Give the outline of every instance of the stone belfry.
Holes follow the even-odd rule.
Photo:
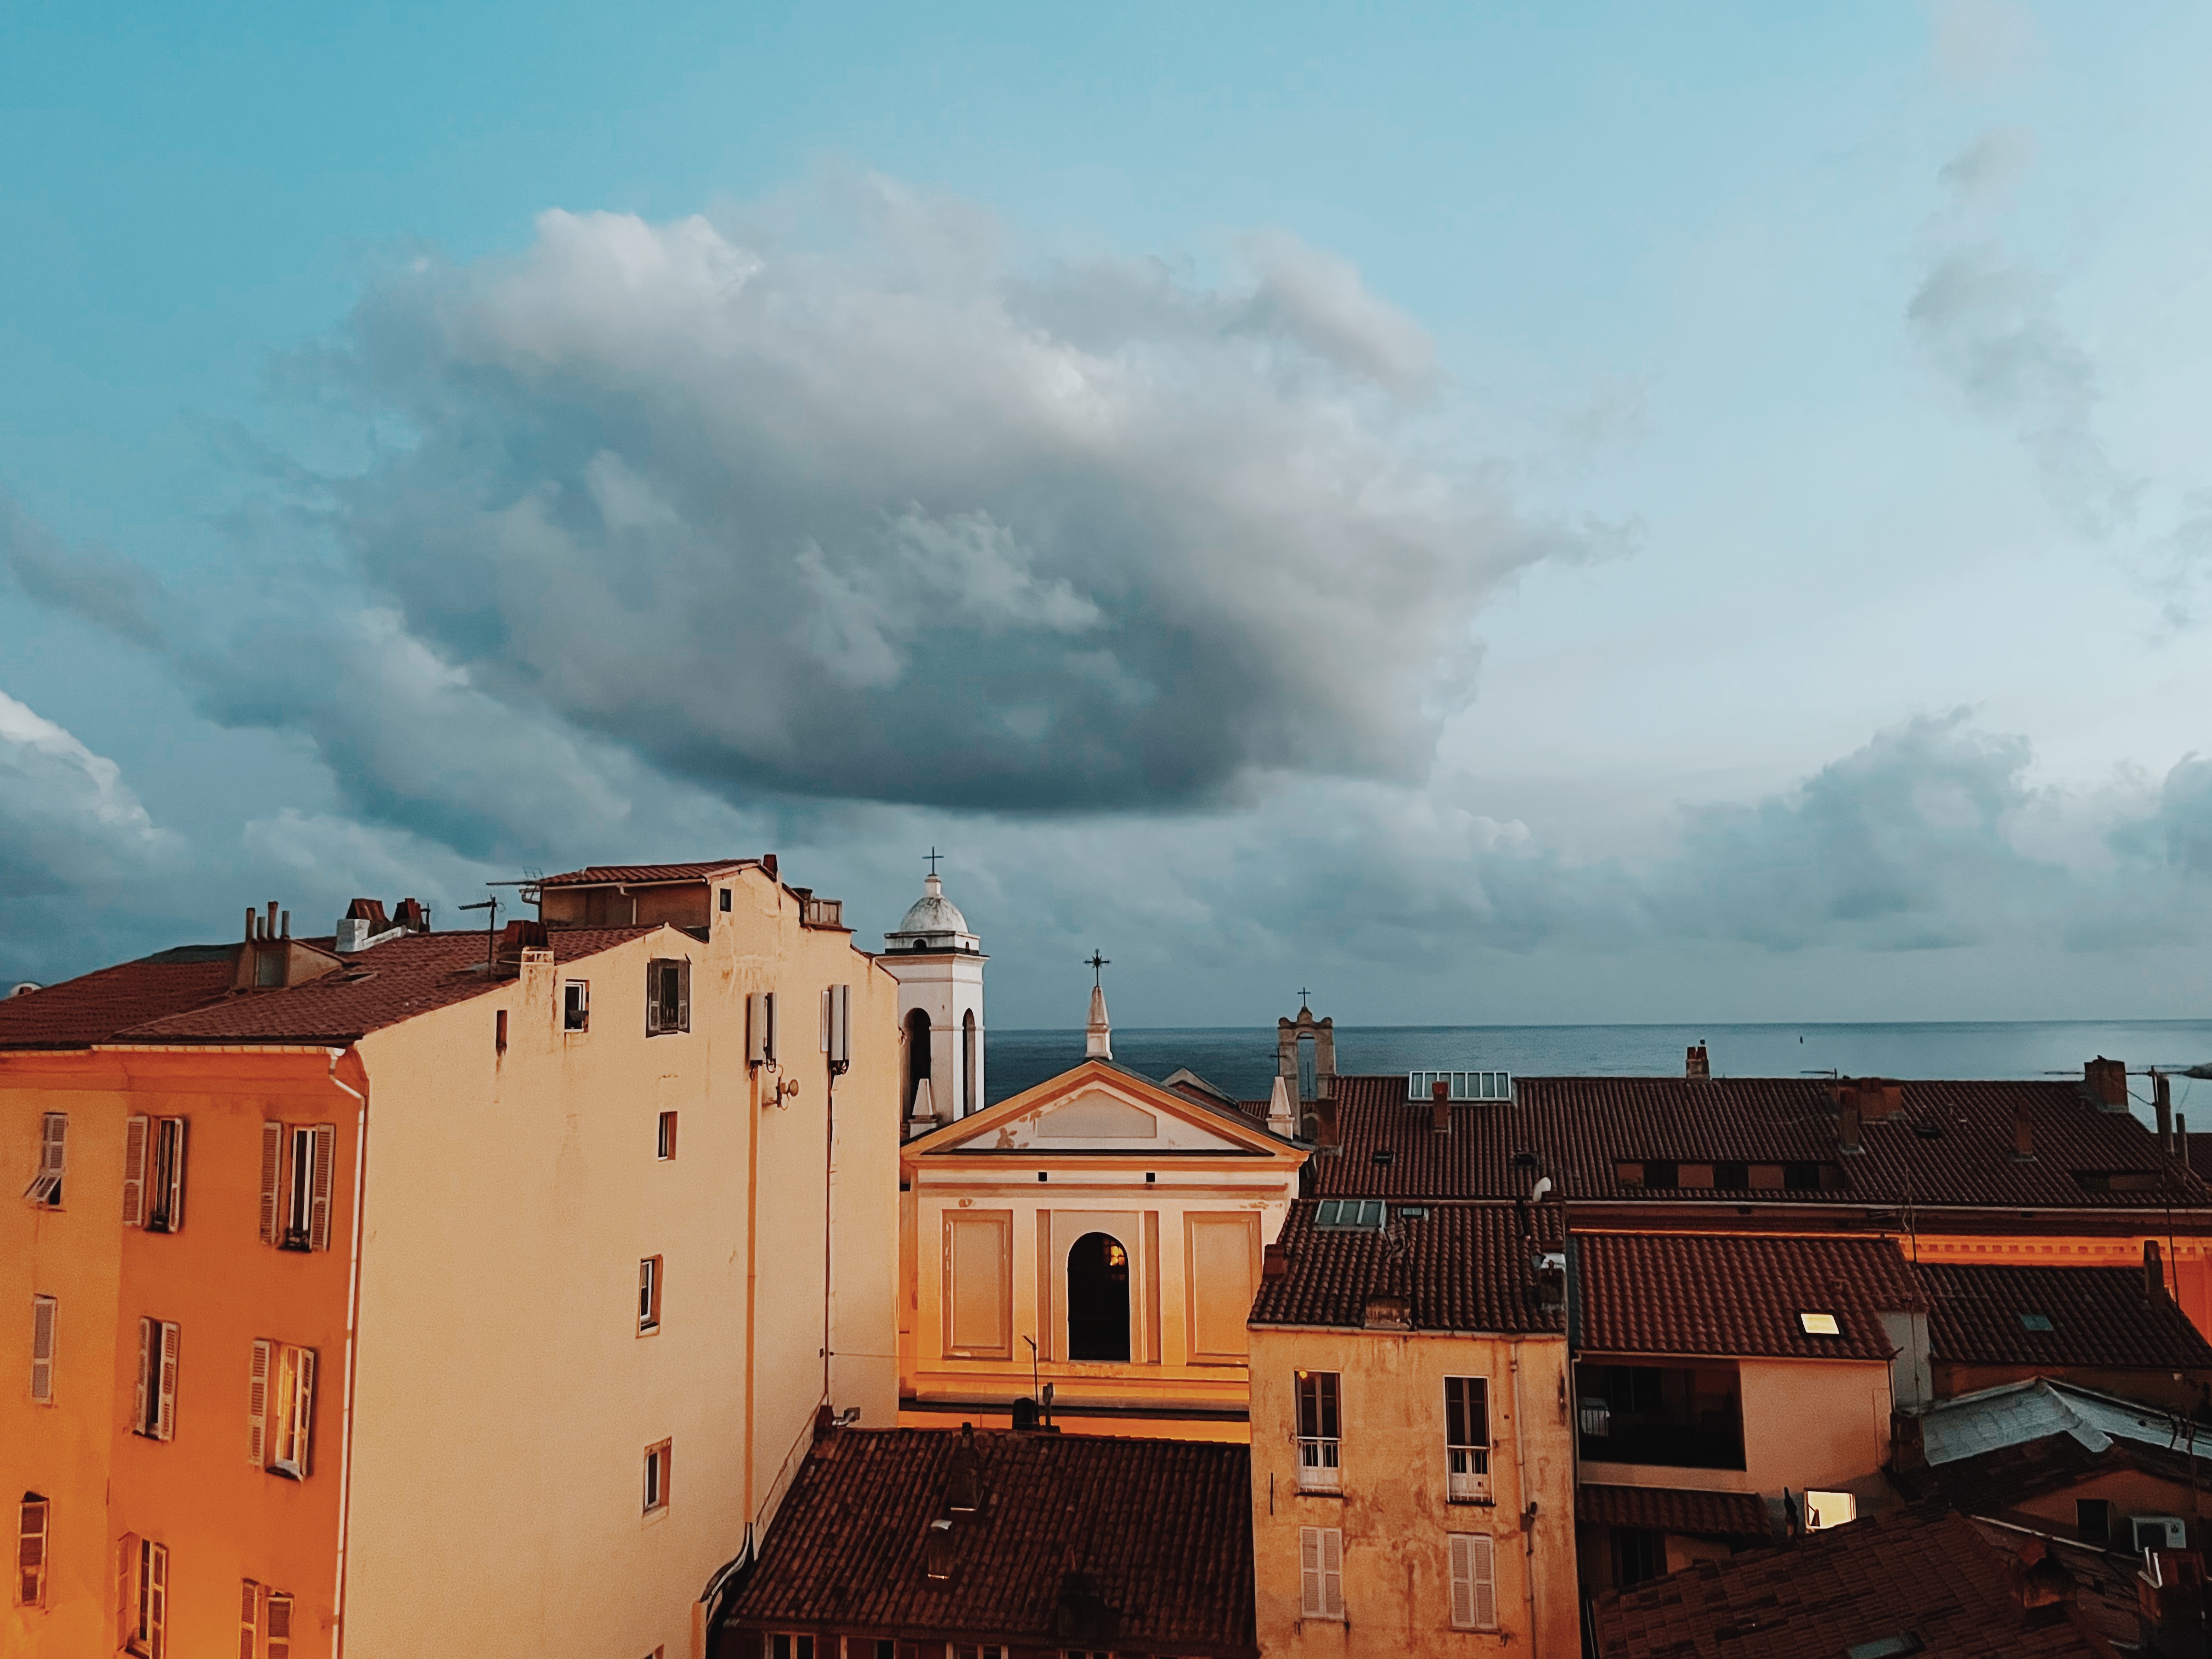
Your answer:
[[[1332,1018],[1314,1018],[1303,990],[1297,1019],[1278,1018],[1278,1072],[1270,1103],[1269,1127],[1278,1133],[1287,1133],[1276,1126],[1285,1107],[1295,1102],[1295,1135],[1301,1139],[1313,1139],[1321,1122],[1334,1121],[1334,1085],[1336,1073]]]
[[[933,850],[923,894],[908,909],[897,929],[886,934],[882,964],[900,984],[902,1113],[909,1139],[981,1109],[985,1103],[984,963],[988,960],[959,908],[945,896]]]

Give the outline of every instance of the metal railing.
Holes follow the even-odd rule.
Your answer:
[[[1304,1491],[1335,1492],[1341,1491],[1340,1440],[1335,1438],[1301,1437],[1298,1441],[1298,1486]]]

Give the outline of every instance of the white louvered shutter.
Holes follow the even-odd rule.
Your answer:
[[[64,1113],[46,1114],[43,1121],[41,1174],[58,1178],[65,1172],[65,1155],[68,1118]]]
[[[257,1468],[266,1467],[269,1382],[273,1344],[266,1339],[254,1339],[249,1383],[249,1462]]]
[[[26,1607],[43,1607],[46,1570],[50,1507],[46,1499],[27,1496],[22,1502],[19,1522],[18,1569],[18,1604]]]
[[[259,1632],[259,1585],[250,1578],[242,1580],[240,1613],[241,1620],[239,1647],[239,1659],[257,1659]]]
[[[648,1036],[660,1034],[662,985],[665,965],[660,960],[648,961],[646,1005],[646,1031]]]
[[[142,1433],[150,1431],[152,1419],[149,1414],[149,1403],[153,1396],[155,1352],[159,1327],[156,1322],[142,1316],[139,1322],[140,1341],[133,1430]]]
[[[1321,1580],[1322,1617],[1340,1620],[1344,1614],[1342,1588],[1342,1533],[1339,1528],[1321,1528],[1320,1532],[1321,1551]]]
[[[309,1224],[309,1243],[311,1249],[324,1250],[330,1249],[331,1194],[334,1170],[335,1126],[318,1124],[313,1130],[313,1152]]]
[[[146,1116],[136,1115],[127,1118],[124,1166],[123,1222],[126,1227],[143,1227],[146,1218],[145,1180],[149,1123]]]
[[[262,1243],[273,1244],[278,1242],[279,1206],[283,1127],[280,1122],[264,1121],[262,1127],[259,1225]]]
[[[1488,1535],[1475,1535],[1468,1537],[1474,1626],[1480,1629],[1496,1629],[1498,1622],[1495,1572],[1495,1540]]]
[[[58,1304],[53,1297],[34,1296],[31,1376],[31,1396],[35,1402],[51,1404],[54,1398],[53,1379]]]
[[[690,960],[687,957],[681,960],[676,966],[678,993],[677,1018],[674,1029],[679,1031],[689,1031],[689,998],[690,975]]]
[[[1473,1536],[1466,1534],[1448,1534],[1450,1580],[1450,1618],[1455,1629],[1472,1629],[1475,1625],[1473,1580]]]
[[[1301,1581],[1301,1616],[1317,1617],[1321,1615],[1322,1593],[1320,1540],[1321,1528],[1304,1527],[1299,1530]]]
[[[118,1646],[127,1646],[137,1633],[137,1586],[139,1561],[140,1541],[134,1534],[125,1534],[118,1540],[116,1604]]]
[[[302,1348],[297,1351],[297,1381],[295,1393],[286,1407],[291,1414],[293,1457],[299,1475],[303,1480],[310,1474],[316,1354],[313,1349]]]
[[[166,1169],[167,1191],[161,1195],[168,1231],[174,1232],[181,1229],[184,1215],[188,1124],[186,1119],[170,1120],[165,1128],[173,1133],[172,1152]]]
[[[289,1595],[281,1595],[271,1592],[267,1600],[267,1642],[264,1659],[291,1659],[293,1598]]]
[[[160,1366],[156,1437],[165,1441],[173,1438],[180,1328],[175,1322],[162,1322],[160,1327]]]
[[[146,1546],[148,1557],[147,1568],[146,1625],[147,1650],[149,1659],[167,1659],[166,1622],[167,1583],[167,1553],[165,1546],[151,1542]]]

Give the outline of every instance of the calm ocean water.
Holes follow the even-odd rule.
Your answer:
[[[1337,1027],[1338,1068],[1342,1073],[1401,1073],[1414,1069],[1500,1069],[1528,1075],[1680,1074],[1687,1045],[1706,1042],[1716,1075],[1786,1076],[1828,1072],[1896,1078],[1999,1079],[2080,1073],[2083,1061],[2100,1054],[2138,1066],[2183,1067],[2212,1061],[2212,1021],[1822,1024],[1819,1024]],[[1273,1028],[1115,1029],[1113,1036],[1116,1061],[1156,1079],[1184,1066],[1240,1098],[1265,1097],[1275,1069]],[[1084,1053],[1081,1030],[990,1030],[988,1039],[987,1090],[993,1102],[1018,1092],[1074,1064]],[[2175,1106],[2212,1128],[2212,1080],[2175,1079]]]

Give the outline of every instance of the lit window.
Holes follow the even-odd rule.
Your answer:
[[[1850,1492],[1812,1491],[1805,1492],[1805,1522],[1808,1531],[1817,1531],[1846,1524],[1856,1519],[1856,1498]]]
[[[1802,1331],[1808,1335],[1834,1336],[1841,1334],[1839,1322],[1834,1314],[1827,1312],[1801,1312],[1798,1316]]]
[[[644,1462],[644,1513],[650,1515],[665,1510],[669,1503],[672,1443],[665,1440],[647,1450]]]

